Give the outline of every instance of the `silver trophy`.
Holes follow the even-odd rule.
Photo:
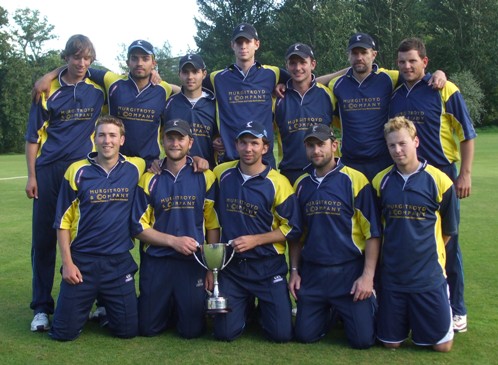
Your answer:
[[[229,259],[225,263],[226,253],[226,247],[231,245],[231,240],[227,243],[216,243],[199,245],[202,255],[202,263],[195,253],[194,255],[195,259],[205,268],[213,272],[214,282],[214,287],[212,292],[207,300],[207,308],[206,312],[209,314],[213,314],[226,313],[232,311],[228,306],[227,299],[221,296],[219,292],[218,277],[218,271],[223,269],[227,266],[234,256],[235,250],[232,250],[232,253]]]

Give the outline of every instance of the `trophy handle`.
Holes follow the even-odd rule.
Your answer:
[[[207,270],[209,271],[208,267],[200,260],[199,259],[196,254],[197,251],[193,253],[193,255],[197,262]],[[200,245],[197,241],[197,246],[198,250],[200,247]]]
[[[232,247],[232,253],[230,257],[226,263],[224,263],[220,269],[221,270],[225,268],[230,262],[233,259],[235,251]],[[227,244],[226,245],[227,247],[232,245],[232,240],[229,240]]]

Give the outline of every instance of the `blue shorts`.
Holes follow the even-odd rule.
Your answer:
[[[139,323],[139,331],[142,336],[153,336],[162,332],[176,322],[176,328],[179,335],[185,338],[193,338],[201,336],[205,329],[205,309],[206,297],[205,286],[206,270],[191,257],[184,259],[168,257],[155,257],[143,252],[141,259],[139,284],[140,294],[138,301]]]
[[[72,258],[74,263],[79,269],[83,277],[83,282],[75,285],[70,284],[62,280],[57,304],[53,318],[50,335],[55,340],[73,340],[79,336],[88,317],[93,304],[97,297],[105,303],[109,323],[108,327],[115,337],[130,338],[138,334],[137,298],[136,294],[134,276],[137,270],[137,265],[129,252],[107,256],[84,254],[72,252]]]
[[[298,293],[297,310],[295,329],[295,334],[298,341],[307,343],[317,341],[323,337],[328,330],[329,318],[331,309],[335,309],[343,321],[347,339],[351,347],[361,349],[371,347],[375,342],[375,322],[376,300],[373,296],[365,300],[354,302],[350,291],[355,280],[361,276],[363,269],[363,260],[357,260],[340,265],[324,266],[303,262],[300,273],[301,277],[301,287]]]
[[[288,269],[284,254],[260,259],[243,260],[233,259],[227,267],[219,272],[219,287],[221,295],[227,298],[231,313],[216,315],[214,319],[214,337],[220,340],[231,341],[241,335],[246,324],[247,305],[257,297],[260,316],[260,323],[266,336],[271,340],[277,342],[286,342],[292,340],[292,322],[291,305],[286,277]]]
[[[377,336],[379,340],[385,343],[400,343],[407,339],[411,329],[412,335],[412,340],[415,344],[425,346],[436,345],[447,336],[449,331],[453,334],[452,325],[452,314],[448,296],[448,285],[446,283],[433,290],[420,293],[408,293],[383,289],[380,297],[379,306]]]

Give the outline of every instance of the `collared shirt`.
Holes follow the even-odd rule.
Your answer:
[[[261,173],[245,180],[239,168],[239,161],[232,161],[217,166],[214,171],[219,185],[219,197],[217,201],[217,209],[222,228],[221,242],[227,242],[240,236],[267,233],[279,229],[287,239],[299,237],[300,233],[300,214],[295,195],[289,182],[285,177],[269,166]],[[236,254],[236,258],[261,258],[285,253],[285,242],[274,242],[276,243],[262,245],[245,252]]]
[[[71,238],[71,251],[83,253],[103,255],[112,255],[126,252],[134,247],[129,228],[129,222],[133,199],[138,182],[145,169],[145,163],[142,159],[128,157],[121,155],[116,165],[108,172],[96,163],[97,152],[90,153],[87,159],[73,163],[66,171],[58,198],[54,228],[59,229],[70,230]]]
[[[61,76],[68,71],[66,67],[51,83],[48,99],[43,93],[41,101],[37,104],[33,103],[29,114],[28,125],[25,137],[26,141],[40,144],[36,162],[37,166],[49,164],[58,161],[74,162],[83,158],[93,149],[93,134],[96,120],[101,113],[105,98],[104,89],[89,79],[90,73],[81,81],[75,84],[66,84]]]
[[[373,183],[382,213],[382,221],[384,227],[380,269],[381,273],[382,286],[388,289],[406,292],[420,292],[434,289],[445,282],[445,258],[446,254],[443,235],[451,236],[457,233],[458,229],[457,217],[458,203],[452,182],[448,176],[436,168],[423,161],[423,165],[419,170],[405,179],[394,165],[381,172],[374,178]]]
[[[194,139],[193,145],[189,153],[192,156],[200,156],[208,161],[211,169],[215,168],[215,155],[213,147],[213,139],[218,134],[218,130],[216,122],[216,108],[214,94],[210,91],[204,88],[203,93],[204,95],[193,105],[183,93],[174,95],[169,99],[164,112],[164,121],[179,118],[188,121],[191,127]]]
[[[163,169],[160,175],[145,173],[139,183],[139,187],[134,200],[132,216],[132,233],[134,237],[146,229],[153,228],[158,231],[176,236],[188,236],[193,238],[201,245],[205,240],[205,230],[219,229],[219,223],[214,208],[214,204],[216,192],[215,176],[211,170],[207,170],[202,173],[194,173],[192,165],[192,159],[188,156],[187,163],[175,176],[165,168],[167,161],[163,161]],[[180,258],[186,258],[185,256],[177,252],[173,248],[156,246],[145,244],[144,251],[149,255],[158,257],[169,256]],[[193,256],[188,258],[193,260]]]
[[[366,240],[376,237],[380,237],[380,224],[372,188],[367,179],[361,172],[343,165],[339,159],[335,168],[326,175],[321,181],[316,178],[313,165],[308,166],[305,173],[294,183],[304,223],[303,230],[305,232],[302,259],[308,262],[324,265],[336,265],[345,263],[362,257],[364,253]]]
[[[332,90],[334,105],[334,111],[336,115],[335,124],[342,130],[341,151],[342,155],[346,160],[365,161],[375,159],[380,156],[389,156],[384,137],[383,128],[388,119],[389,102],[393,91],[398,82],[399,72],[380,68],[374,64],[372,72],[361,82],[354,78],[352,67],[342,76],[331,80],[328,87]]]
[[[285,98],[277,99],[275,114],[275,121],[278,128],[278,136],[279,149],[283,154],[279,167],[280,170],[297,169],[302,169],[309,164],[307,159],[304,144],[304,136],[308,128],[313,125],[319,124],[332,125],[333,112],[332,101],[332,94],[328,88],[315,82],[314,75],[311,87],[302,95],[292,87],[292,79],[287,82]]]
[[[437,167],[443,167],[460,160],[458,148],[454,138],[455,134],[460,142],[472,139],[477,136],[464,100],[456,85],[448,80],[442,90],[435,90],[427,84],[432,75],[427,74],[410,89],[404,84],[397,88],[390,103],[389,117],[404,116],[415,124],[420,142],[417,153],[431,164]]]

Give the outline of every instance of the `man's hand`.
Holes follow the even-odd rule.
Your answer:
[[[201,173],[209,169],[209,164],[207,160],[202,158],[202,157],[197,156],[194,156],[192,157],[193,161],[193,166],[194,172],[198,172]]]
[[[295,300],[297,301],[297,292],[300,290],[301,278],[297,270],[292,270],[290,275],[288,287],[290,292]]]
[[[469,197],[471,193],[471,178],[470,174],[465,174],[461,173],[457,178],[455,182],[455,188],[456,194],[458,198],[463,199]]]
[[[274,91],[275,96],[279,98],[284,98],[285,96],[286,88],[285,84],[280,83],[275,86]]]
[[[231,244],[236,253],[241,253],[247,251],[259,245],[256,235],[247,235],[245,236],[241,236],[231,241]]]
[[[47,97],[48,97],[52,80],[52,78],[46,75],[36,81],[32,89],[31,94],[32,99],[36,104],[39,103],[42,93]]]
[[[213,291],[214,287],[214,279],[213,272],[210,270],[208,270],[206,274],[205,283],[205,288],[206,290]]]
[[[28,179],[25,190],[26,194],[29,199],[38,199],[38,192],[37,181],[36,177],[28,177]]]
[[[161,167],[161,160],[157,160],[154,160],[151,165],[147,170],[147,172],[154,173],[152,174],[160,175],[162,170]]]
[[[171,243],[171,247],[172,247],[178,252],[186,256],[187,256],[191,255],[197,251],[198,245],[198,244],[195,239],[192,238],[187,236],[182,236],[178,237],[174,237],[174,238]]]
[[[353,301],[363,300],[369,298],[373,293],[373,277],[369,277],[364,274],[358,278],[353,284],[350,294],[354,296]]]
[[[213,149],[218,153],[224,153],[225,151],[224,144],[221,138],[222,137],[216,137],[213,141]]]
[[[445,85],[447,81],[447,79],[446,75],[443,71],[439,70],[437,70],[432,74],[430,80],[429,78],[428,85],[429,85],[433,87],[433,89],[442,89]]]
[[[63,280],[72,285],[75,285],[83,282],[83,278],[81,273],[78,267],[72,263],[67,264],[63,265],[62,270],[62,276]]]

